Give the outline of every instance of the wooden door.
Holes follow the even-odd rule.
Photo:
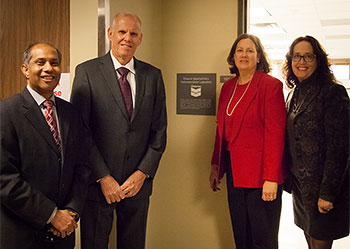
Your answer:
[[[51,43],[61,51],[63,56],[62,65],[62,73],[69,73],[69,68],[70,20],[70,0],[0,0],[0,93],[0,100],[8,97],[23,90],[26,84],[25,79],[20,70],[23,61],[22,56],[23,52],[31,43],[36,42],[43,41]]]

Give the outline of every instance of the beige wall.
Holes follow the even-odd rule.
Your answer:
[[[70,66],[71,80],[73,79],[76,65],[88,59],[93,58],[97,56],[97,37],[98,25],[97,21],[98,0],[71,0],[70,9]]]
[[[147,249],[176,249],[180,248],[189,249],[226,249],[233,248],[233,241],[228,212],[225,191],[214,194],[209,188],[208,180],[215,129],[215,117],[209,116],[176,115],[176,73],[217,73],[217,78],[221,74],[228,74],[226,59],[230,47],[236,33],[236,1],[228,0],[220,1],[219,5],[217,1],[185,0],[173,1],[163,1],[163,34],[162,38],[163,44],[162,69],[166,86],[169,122],[168,135],[168,145],[155,180],[154,193],[151,202],[147,239]]]
[[[97,20],[98,16],[97,14],[98,4],[97,0],[71,0],[70,3],[70,66],[71,82],[74,77],[75,69],[76,65],[88,59],[93,58],[97,56],[97,29],[98,31]],[[80,249],[80,228],[77,229],[76,236],[76,249]]]
[[[115,13],[122,11],[131,11],[139,15],[143,23],[143,41],[137,52],[136,57],[155,65],[162,69],[164,79],[166,87],[168,111],[168,145],[157,174],[154,185],[154,192],[151,198],[147,235],[147,249],[227,249],[234,248],[226,197],[225,182],[222,183],[222,191],[214,194],[209,188],[208,180],[215,130],[215,116],[205,116],[176,115],[176,73],[217,73],[218,94],[220,89],[219,76],[228,74],[228,68],[226,60],[229,50],[236,36],[237,16],[237,0],[221,0],[219,5],[217,1],[183,0],[111,0],[111,19]],[[73,75],[76,64],[97,55],[97,0],[72,0],[71,5],[71,71]],[[114,246],[115,241],[113,237],[110,243]],[[83,4],[85,11],[81,10]]]

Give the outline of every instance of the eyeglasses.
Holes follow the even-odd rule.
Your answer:
[[[292,56],[292,60],[295,62],[297,62],[301,61],[302,57],[303,58],[305,62],[312,62],[316,56],[317,55],[311,54],[306,54],[304,55],[296,54]]]

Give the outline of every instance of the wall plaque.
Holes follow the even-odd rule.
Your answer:
[[[234,77],[234,75],[221,75],[220,78],[220,83],[224,83],[230,79]]]
[[[201,73],[197,74],[191,73],[193,74],[177,74],[177,114],[204,115],[216,115],[216,73]]]

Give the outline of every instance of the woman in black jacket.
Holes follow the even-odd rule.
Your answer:
[[[286,57],[286,62],[284,68],[287,84],[292,89],[287,99],[287,110],[288,114],[287,121],[286,152],[289,177],[289,181],[293,196],[294,216],[295,224],[303,230],[310,249],[328,249],[332,247],[333,240],[347,236],[349,232],[349,175],[348,171],[349,153],[349,98],[344,87],[337,83],[331,71],[326,52],[316,39],[310,36],[298,37],[291,45]]]

